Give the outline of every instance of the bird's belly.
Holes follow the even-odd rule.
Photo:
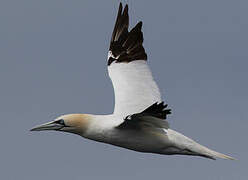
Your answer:
[[[103,134],[93,138],[89,138],[91,139],[102,142],[106,143],[125,148],[137,151],[144,152],[155,152],[153,153],[160,152],[166,145],[167,147],[169,142],[166,133],[161,134],[161,133],[152,132],[148,132],[133,130],[118,131],[114,130],[116,131],[110,131],[103,133]]]

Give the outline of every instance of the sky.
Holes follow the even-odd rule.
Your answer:
[[[109,79],[106,66],[109,43],[119,4],[117,0],[96,1],[90,0],[42,0],[0,0],[0,112],[1,116],[0,135],[0,179],[13,180],[19,179],[32,180],[56,179],[63,180],[70,179],[74,180],[91,179],[112,180],[140,179],[144,180],[159,179],[243,180],[247,179],[248,155],[247,131],[248,76],[248,1],[242,0],[188,0],[144,1],[140,0],[132,1],[121,1],[129,4],[130,25],[134,26],[138,21],[143,20],[144,46],[148,55],[148,62],[162,94],[163,98],[172,110],[172,115],[168,119],[172,129],[178,131],[212,149],[236,157],[237,161],[220,160],[214,161],[199,157],[181,156],[171,156],[140,153],[88,140],[76,135],[59,132],[29,132],[33,126],[50,121],[62,114],[75,113],[108,114],[113,112],[114,100],[112,85]]]

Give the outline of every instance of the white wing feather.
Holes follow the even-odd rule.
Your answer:
[[[148,107],[156,102],[161,102],[161,97],[159,89],[155,81],[154,80],[149,67],[148,66],[146,61],[142,60],[138,60],[127,63],[117,63],[115,62],[108,66],[108,70],[110,78],[111,78],[114,89],[115,97],[115,104],[114,113],[123,116],[123,117],[131,114],[138,113],[142,111]]]

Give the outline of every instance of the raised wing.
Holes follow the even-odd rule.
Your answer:
[[[142,22],[140,22],[129,32],[128,30],[129,24],[128,8],[127,4],[122,12],[122,4],[120,3],[119,9],[116,21],[111,40],[110,47],[108,55],[108,72],[113,84],[115,95],[115,103],[114,114],[125,116],[139,112],[143,110],[156,102],[161,102],[161,96],[157,85],[153,78],[150,70],[147,64],[147,55],[143,46],[143,34],[141,30],[142,26]]]

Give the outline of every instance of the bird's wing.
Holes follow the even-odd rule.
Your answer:
[[[128,8],[127,4],[122,12],[122,4],[120,3],[119,9],[116,21],[111,40],[110,45],[108,56],[108,71],[114,88],[115,98],[115,103],[114,114],[122,115],[124,117],[128,115],[140,112],[152,104],[156,102],[161,102],[161,97],[159,89],[155,81],[147,64],[147,55],[143,46],[143,34],[141,30],[142,26],[142,22],[139,22],[129,33],[128,29],[129,23]]]
[[[155,103],[147,108],[143,111],[139,113],[134,114],[127,116],[121,124],[116,127],[119,129],[137,129],[148,128],[163,129],[167,129],[169,128],[169,124],[166,120],[168,114],[171,114],[171,109],[166,109],[167,107],[167,103],[165,106],[163,102],[159,103]]]

